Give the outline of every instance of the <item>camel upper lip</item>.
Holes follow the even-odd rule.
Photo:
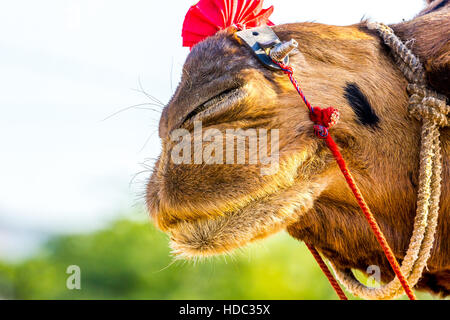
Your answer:
[[[188,124],[194,121],[206,118],[220,113],[244,98],[246,94],[242,87],[233,87],[222,91],[218,94],[210,98],[206,101],[196,107],[190,112],[187,114],[182,123],[183,125]]]

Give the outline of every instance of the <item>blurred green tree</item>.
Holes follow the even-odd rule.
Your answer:
[[[230,255],[195,261],[173,261],[168,246],[168,239],[166,235],[156,230],[151,224],[121,219],[106,229],[87,234],[55,236],[35,256],[15,265],[0,264],[0,298],[15,299],[337,299],[335,294],[304,245],[282,233],[248,247]],[[81,271],[81,290],[69,290],[66,286],[66,280],[70,275],[65,272],[70,265],[78,265]]]

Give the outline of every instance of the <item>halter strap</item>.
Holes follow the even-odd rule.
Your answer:
[[[394,33],[392,29],[382,23],[369,23],[368,28],[378,32],[386,45],[390,47],[395,60],[405,76],[410,83],[407,88],[410,96],[409,103],[409,111],[413,116],[422,121],[419,178],[419,184],[417,200],[417,209],[413,231],[408,248],[401,267],[402,273],[406,275],[409,285],[413,288],[422,276],[423,271],[430,256],[435,236],[439,211],[439,203],[441,192],[441,183],[442,163],[439,128],[449,125],[448,117],[450,108],[446,103],[446,97],[438,94],[427,87],[424,70],[420,61]],[[379,288],[373,288],[365,286],[358,281],[350,271],[336,268],[331,263],[337,277],[349,292],[364,298],[375,299],[391,299],[401,294],[401,288],[397,278]]]

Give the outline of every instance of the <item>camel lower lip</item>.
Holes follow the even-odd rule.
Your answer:
[[[171,236],[171,244],[172,252],[176,257],[186,259],[194,257],[200,257],[211,256],[227,252],[237,247],[241,247],[255,238],[255,233],[250,229],[257,229],[256,223],[252,224],[248,222],[245,208],[241,210],[230,212],[225,215],[207,219],[202,219],[190,221],[184,221],[177,224],[170,230]],[[235,232],[243,235],[238,237],[234,236]],[[258,202],[250,204],[251,206]]]

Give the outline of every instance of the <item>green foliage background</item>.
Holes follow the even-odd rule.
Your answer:
[[[283,232],[231,255],[218,257],[195,262],[189,261],[173,261],[168,246],[168,239],[166,235],[156,230],[150,223],[125,220],[119,220],[105,229],[88,234],[81,234],[65,236],[56,236],[49,240],[39,253],[33,257],[16,264],[0,264],[0,297],[8,299],[337,299],[335,294],[303,243],[296,241]],[[69,265],[78,265],[81,269],[81,290],[67,290],[66,283],[68,275],[66,271]],[[420,298],[430,298],[430,296],[421,294]]]

